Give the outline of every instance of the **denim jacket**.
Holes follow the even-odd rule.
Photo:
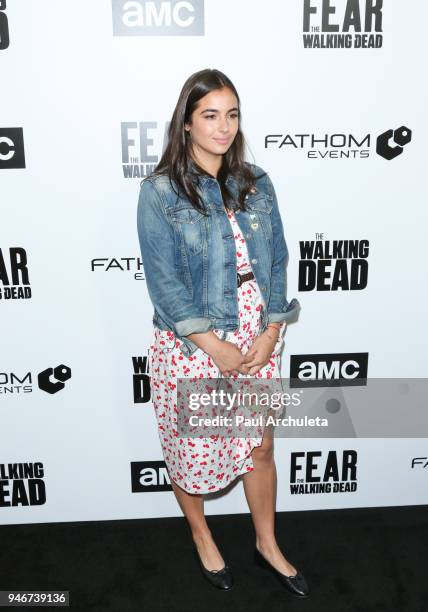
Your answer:
[[[187,358],[199,348],[186,335],[217,329],[226,331],[239,329],[235,241],[217,180],[208,176],[199,175],[199,189],[209,216],[205,216],[194,208],[189,200],[175,193],[167,176],[149,176],[141,182],[137,212],[137,227],[148,292],[154,307],[153,324],[162,330],[170,330],[182,341],[181,351]],[[264,300],[264,306],[261,310],[261,333],[270,322],[292,322],[296,320],[301,306],[296,298],[286,301],[288,252],[274,187],[269,176],[265,175],[255,182],[256,190],[246,196],[247,211],[235,210],[236,220],[245,238],[252,269]],[[239,191],[236,179],[230,175],[225,182],[236,198]],[[259,167],[251,163],[252,170],[256,177],[264,171]]]

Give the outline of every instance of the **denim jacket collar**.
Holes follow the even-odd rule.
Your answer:
[[[192,158],[189,158],[189,162],[190,172],[194,177],[204,185],[208,182],[212,181],[217,182],[217,179],[208,175],[202,174],[198,172]],[[237,182],[233,175],[229,173],[226,179],[226,183],[229,187],[229,185],[236,185]]]

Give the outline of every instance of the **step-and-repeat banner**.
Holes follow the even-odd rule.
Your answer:
[[[242,101],[242,127],[248,143],[247,159],[269,172],[277,193],[289,251],[288,298],[297,297],[302,305],[299,321],[287,328],[281,374],[304,380],[310,370],[323,387],[365,386],[368,379],[426,378],[426,166],[425,25],[428,20],[427,3],[386,0],[93,0],[0,1],[0,202],[0,520],[3,524],[170,516],[181,515],[165,470],[150,392],[149,351],[152,335],[152,315],[138,243],[136,215],[140,181],[154,169],[166,144],[167,128],[182,85],[189,75],[204,68],[218,68],[234,81]],[[278,511],[415,504],[427,503],[427,438],[415,435],[385,437],[378,435],[333,437],[282,436],[274,440],[278,477]],[[241,481],[228,492],[206,500],[207,514],[248,512]]]

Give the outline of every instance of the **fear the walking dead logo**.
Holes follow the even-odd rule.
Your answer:
[[[316,241],[300,241],[300,253],[298,291],[352,291],[366,289],[368,281],[368,270],[369,240],[364,239],[348,240],[323,240],[323,234],[316,234]]]
[[[0,0],[0,50],[8,49],[9,45],[9,29],[8,18],[5,12],[6,8],[6,0]]]
[[[290,464],[290,494],[297,495],[331,493],[342,493],[355,492],[357,488],[357,450],[345,450],[341,451],[331,450],[327,452],[322,451],[292,452]]]
[[[165,125],[163,129],[159,127],[158,122],[152,121],[135,122],[121,122],[121,129],[122,162],[123,174],[124,178],[144,178],[150,174],[155,168],[159,161],[161,155],[166,146],[168,139],[168,133],[169,121]],[[161,140],[161,150],[160,155],[154,151],[158,151],[159,140]]]
[[[382,23],[383,13],[382,15],[383,0],[303,0],[303,44],[305,48],[380,48],[383,44]]]
[[[27,257],[25,249],[18,247],[10,247],[8,251],[0,249],[0,300],[6,300],[29,299],[33,296],[30,285]]]

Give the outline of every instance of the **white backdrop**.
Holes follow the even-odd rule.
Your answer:
[[[425,162],[426,131],[425,26],[428,16],[427,3],[384,0],[380,32],[365,32],[382,36],[381,48],[305,48],[303,40],[304,2],[293,0],[202,0],[190,2],[124,2],[117,0],[0,2],[1,119],[0,124],[0,352],[0,520],[1,524],[173,516],[181,514],[171,490],[162,490],[162,457],[153,408],[147,395],[138,401],[138,365],[147,356],[152,333],[152,307],[145,284],[136,228],[136,210],[140,180],[156,164],[164,145],[165,131],[183,83],[192,72],[209,67],[223,71],[233,80],[241,97],[244,131],[249,145],[248,158],[269,172],[277,191],[289,252],[289,299],[297,296],[302,306],[299,322],[288,329],[282,365],[283,377],[288,377],[293,356],[368,353],[368,377],[403,378],[427,377],[425,238],[427,223]],[[278,511],[428,503],[426,476],[420,464],[412,468],[412,458],[428,456],[427,439],[281,439],[277,439]],[[306,241],[352,240],[369,240],[368,283],[364,290],[304,291],[299,276],[300,244]],[[294,451],[322,451],[321,465],[329,451],[357,450],[357,486],[354,492],[291,495],[290,462]],[[206,514],[248,512],[240,481],[229,493],[206,501]],[[375,151],[378,136],[405,125],[412,138],[397,157],[389,160]],[[336,134],[352,135],[365,145],[346,147],[300,144],[299,133],[321,139]],[[345,0],[330,0],[330,21],[342,35]],[[322,0],[312,0],[311,34],[327,36],[321,20]],[[165,11],[157,26],[148,23],[147,5]],[[144,26],[128,25],[124,8],[141,13]],[[14,276],[14,252],[28,274]],[[17,161],[25,153],[25,167],[9,167]],[[265,137],[274,134],[276,143],[265,146]],[[150,491],[147,474],[156,476]],[[177,18],[168,25],[168,9]],[[32,294],[18,297],[25,286]],[[288,134],[287,145],[278,146]]]

